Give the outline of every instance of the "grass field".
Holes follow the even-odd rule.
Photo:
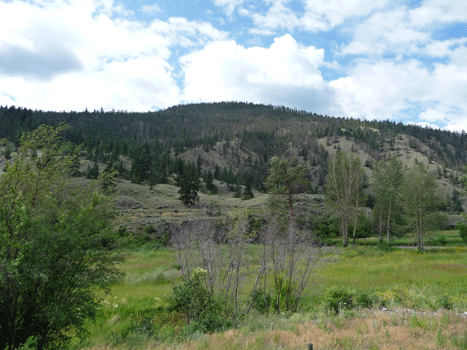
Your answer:
[[[88,325],[90,336],[84,343],[74,345],[75,348],[102,349],[305,349],[308,342],[315,343],[315,349],[467,349],[467,273],[467,249],[459,247],[446,248],[419,253],[413,250],[398,250],[387,252],[373,247],[349,248],[336,248],[325,252],[315,270],[310,285],[306,290],[299,312],[294,314],[266,314],[251,313],[241,320],[237,327],[216,334],[188,333],[184,331],[184,320],[178,314],[167,312],[166,305],[174,284],[180,283],[181,273],[178,267],[174,251],[170,248],[155,249],[149,244],[129,253],[128,258],[120,267],[126,274],[125,280],[114,286],[110,295],[105,296],[98,319]],[[353,297],[352,307],[343,307],[337,315],[328,308],[333,293],[337,291]]]

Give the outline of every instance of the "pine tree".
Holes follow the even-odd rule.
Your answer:
[[[206,184],[206,188],[209,192],[211,194],[216,194],[218,193],[218,189],[216,185],[214,184],[213,179],[213,175],[211,171],[212,170],[209,170],[206,175],[206,181],[205,179]]]
[[[198,193],[200,186],[200,182],[196,166],[189,164],[184,166],[183,170],[181,174],[177,179],[177,186],[180,187],[178,192],[180,195],[179,199],[184,202],[185,205],[190,206],[194,204],[199,201]]]

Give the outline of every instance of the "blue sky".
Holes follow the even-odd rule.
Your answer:
[[[163,109],[181,103],[224,101],[244,101],[285,106],[333,116],[399,121],[458,131],[467,129],[467,1],[425,0],[191,0],[121,0],[0,0],[0,105],[13,105],[36,109],[65,111],[91,109],[142,111]]]

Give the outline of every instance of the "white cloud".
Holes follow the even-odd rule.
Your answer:
[[[347,116],[381,120],[386,119],[391,120],[413,118],[407,110],[414,109],[422,109],[418,116],[420,121],[429,122],[437,122],[450,131],[462,125],[467,125],[467,99],[467,71],[466,67],[452,62],[445,64],[436,64],[434,70],[430,72],[420,61],[411,60],[406,62],[396,63],[389,61],[361,62],[351,69],[349,75],[330,82],[329,85],[335,89],[337,94],[337,100]],[[461,51],[459,55],[467,54],[465,46]]]
[[[162,11],[161,10],[160,8],[157,4],[153,4],[151,5],[146,5],[142,6],[142,11],[147,15],[153,15],[158,13]]]
[[[338,99],[346,115],[356,117],[371,119],[393,119],[401,115],[402,111],[411,107],[411,101],[420,101],[427,102],[425,97],[431,88],[429,82],[429,72],[418,62],[414,60],[403,64],[396,64],[392,62],[362,62],[352,69],[350,75],[330,82],[330,86],[337,90]]]
[[[304,0],[305,12],[304,16],[301,18],[301,22],[304,26],[305,29],[313,31],[322,30],[329,30],[343,23],[350,18],[358,18],[366,16],[376,10],[379,10],[383,8],[388,4],[388,0],[355,0],[351,1],[345,0],[335,0],[331,1],[327,0]]]
[[[411,21],[416,27],[425,28],[428,26],[443,24],[450,24],[458,22],[467,22],[467,1],[456,1],[434,0],[424,0],[422,5],[409,11]]]
[[[446,119],[446,115],[443,113],[432,108],[430,108],[425,111],[421,113],[420,112],[419,119],[424,120],[430,122],[440,121],[444,121]]]
[[[265,2],[271,5],[266,14],[258,13],[247,11],[243,11],[243,15],[249,15],[253,20],[256,26],[255,30],[260,32],[264,30],[286,29],[290,31],[297,29],[314,32],[330,30],[342,24],[349,19],[365,17],[372,13],[385,7],[390,2],[387,0],[355,0],[351,1],[345,0],[301,0],[304,11],[295,10],[290,0],[270,0]]]
[[[323,111],[331,105],[332,95],[322,77],[318,68],[323,65],[324,51],[311,46],[307,47],[298,44],[293,37],[288,34],[274,40],[273,44],[268,48],[255,47],[245,48],[232,41],[222,41],[209,44],[201,50],[188,54],[181,59],[185,76],[184,101],[218,101],[233,100],[292,105],[296,103],[295,107]]]
[[[59,109],[110,108],[134,110],[147,110],[155,106],[163,108],[180,102],[180,91],[173,77],[174,68],[168,62],[175,46],[199,47],[213,40],[225,39],[227,34],[216,29],[211,24],[174,17],[164,22],[157,19],[146,25],[127,17],[129,11],[115,4],[112,0],[58,0],[42,2],[0,2],[0,50],[3,54],[0,60],[0,103],[17,105],[35,109]]]
[[[251,13],[251,16],[255,24],[258,28],[256,29],[271,29],[284,28],[291,31],[299,25],[299,18],[295,12],[286,5],[291,1],[289,0],[273,0],[271,6],[268,11],[265,15],[258,13]]]
[[[353,33],[353,41],[341,49],[341,54],[355,54],[362,55],[380,56],[386,53],[397,54],[412,54],[420,52],[419,45],[424,45],[430,42],[430,34],[413,28],[408,18],[406,8],[399,8],[397,9],[374,13],[373,15],[357,26]]]
[[[225,8],[227,14],[230,16],[238,6],[242,5],[245,1],[246,0],[214,0],[214,3],[216,6]]]

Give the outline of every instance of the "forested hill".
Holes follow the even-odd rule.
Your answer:
[[[55,125],[65,121],[70,127],[65,136],[66,140],[76,144],[84,143],[87,151],[104,162],[113,154],[114,159],[121,155],[127,155],[134,159],[143,152],[154,153],[154,157],[179,157],[185,161],[198,162],[198,167],[220,171],[227,169],[234,173],[247,173],[258,189],[264,178],[270,156],[287,154],[295,156],[308,164],[316,176],[315,186],[322,186],[329,152],[344,145],[342,140],[351,142],[351,151],[363,154],[362,159],[368,167],[393,151],[416,152],[440,168],[459,171],[467,161],[467,135],[387,121],[365,121],[349,118],[338,118],[282,107],[235,102],[180,105],[156,112],[141,113],[122,111],[47,112],[31,110],[13,106],[0,106],[0,138],[6,138],[16,146],[22,132],[33,130],[41,124]],[[163,160],[154,158],[154,164]]]

